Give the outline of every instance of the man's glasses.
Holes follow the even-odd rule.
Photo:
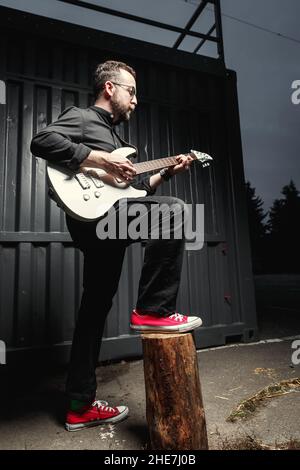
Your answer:
[[[120,86],[126,89],[131,97],[136,96],[136,88],[133,86],[128,85],[117,82],[114,82],[112,81],[113,84]]]

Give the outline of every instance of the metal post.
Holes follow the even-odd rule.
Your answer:
[[[224,54],[223,37],[222,28],[221,9],[220,4],[220,0],[215,0],[214,6],[216,30],[218,42],[217,41],[218,56],[220,60],[224,63],[225,61]]]

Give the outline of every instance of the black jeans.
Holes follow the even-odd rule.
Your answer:
[[[97,365],[105,322],[112,305],[112,301],[117,289],[121,272],[125,251],[131,243],[144,241],[145,245],[144,262],[140,279],[138,293],[137,308],[157,312],[162,315],[173,313],[176,309],[176,301],[180,280],[185,242],[184,238],[172,238],[172,233],[169,239],[112,239],[100,240],[96,234],[97,222],[81,222],[67,216],[67,225],[76,247],[80,248],[84,255],[83,294],[73,339],[70,363],[66,389],[69,398],[84,401],[91,401],[95,398],[97,385],[95,371]],[[171,206],[175,203],[183,215],[184,203],[180,199],[164,196],[149,196],[135,199],[126,199],[128,209],[135,203],[141,203],[146,207],[148,215],[154,205],[163,204]],[[161,230],[161,220],[158,228]]]

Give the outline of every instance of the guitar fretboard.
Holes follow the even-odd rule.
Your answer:
[[[136,170],[137,174],[141,174],[150,171],[158,170],[164,168],[172,166],[174,166],[178,163],[175,156],[173,157],[169,157],[158,159],[143,162],[135,163],[134,166]]]

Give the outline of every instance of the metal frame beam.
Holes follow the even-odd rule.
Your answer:
[[[191,35],[191,32],[187,30],[189,30],[203,11],[207,4],[208,3],[212,3],[214,7],[215,23],[204,36],[198,45],[194,50],[193,53],[197,53],[207,40],[217,43],[218,59],[224,63],[224,54],[223,37],[222,28],[222,24],[221,11],[220,0],[213,0],[209,1],[203,0],[202,1],[199,6],[185,28],[186,34],[187,34]],[[185,34],[181,34],[181,35],[175,43],[173,47],[176,48],[182,41],[185,36]],[[216,29],[216,37],[210,36]]]
[[[195,53],[199,52],[198,51],[206,41],[206,39],[202,39],[200,43],[198,45],[194,50],[193,52]],[[208,38],[216,28],[216,24],[214,24],[210,29],[207,34]]]
[[[183,32],[181,33],[179,37],[176,41],[173,46],[173,48],[177,49],[185,37],[187,35],[190,33],[190,29],[199,17],[206,6],[208,2],[208,0],[202,0],[200,4],[186,25]]]
[[[201,46],[206,40],[217,43],[218,51],[223,50],[223,44],[219,45],[220,38],[210,36],[210,34],[204,34],[190,30],[190,29],[202,12],[207,4],[210,3],[214,5],[216,16],[216,3],[220,3],[216,0],[202,0],[201,3],[192,16],[185,28],[182,28],[146,18],[105,7],[80,0],[58,0],[59,2],[76,6],[118,17],[159,28],[175,32],[180,34],[179,38],[176,41],[172,47],[176,49],[186,35],[202,39]],[[221,27],[217,27],[217,31],[219,31]],[[221,18],[220,14],[217,18]],[[219,54],[219,57],[223,59]],[[218,8],[220,8],[219,4]]]

